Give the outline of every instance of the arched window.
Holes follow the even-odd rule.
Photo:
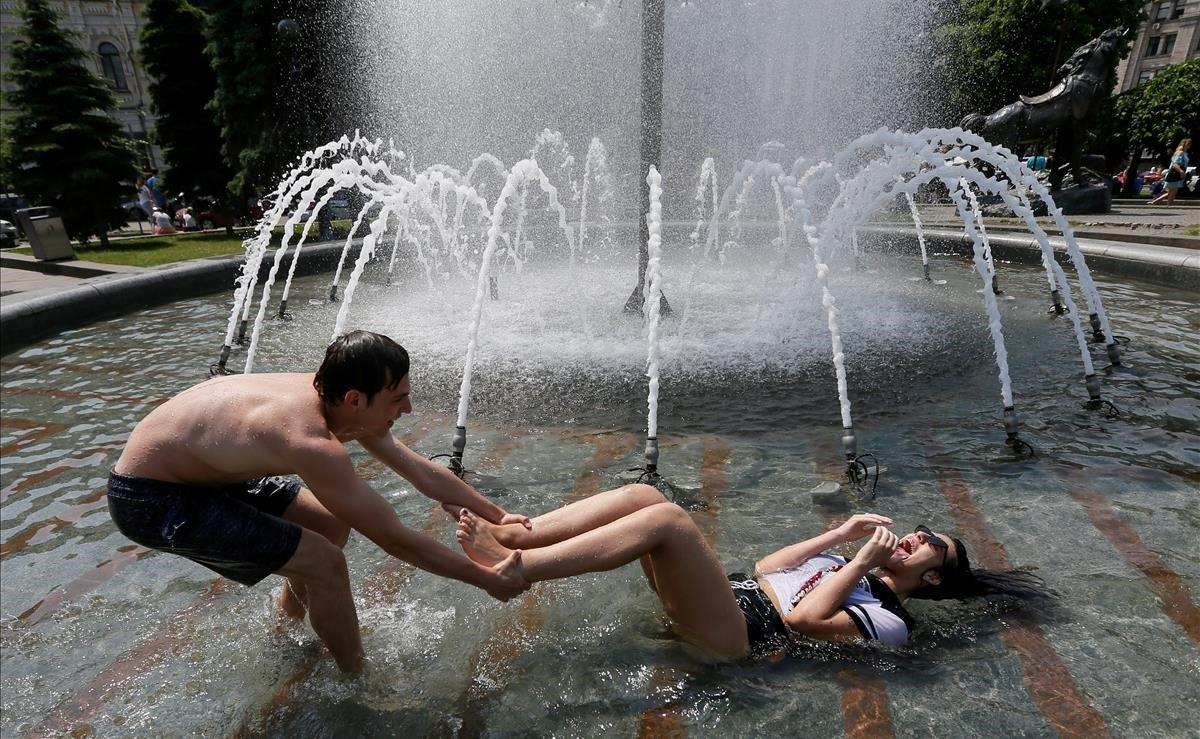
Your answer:
[[[107,79],[112,87],[117,90],[128,90],[119,51],[113,43],[103,42],[98,46],[98,52],[100,57],[102,73]]]

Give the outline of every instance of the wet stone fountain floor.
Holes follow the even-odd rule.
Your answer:
[[[1032,567],[1063,596],[1058,611],[1033,617],[994,613],[982,605],[910,603],[918,628],[905,649],[806,647],[772,664],[700,665],[674,637],[636,567],[538,586],[509,605],[394,561],[356,534],[347,548],[370,667],[359,680],[341,680],[309,628],[280,624],[270,609],[278,578],[251,589],[233,585],[189,562],[136,547],[113,529],[102,498],[106,475],[131,427],[155,404],[204,377],[228,315],[227,296],[187,301],[72,331],[3,357],[0,524],[3,593],[0,734],[14,736],[90,731],[103,736],[185,735],[604,734],[784,735],[849,736],[935,734],[1176,736],[1186,732],[1200,697],[1200,558],[1194,543],[1200,531],[1200,355],[1193,340],[1200,321],[1194,294],[1122,281],[1099,280],[1116,332],[1130,338],[1125,370],[1105,373],[1104,392],[1123,412],[1116,420],[1087,412],[1077,350],[1064,320],[1045,316],[1044,276],[1032,269],[1004,264],[1002,307],[1016,402],[1037,460],[1015,462],[1003,447],[996,373],[975,278],[962,261],[937,258],[933,267],[946,286],[908,281],[920,264],[896,259],[866,266],[865,281],[891,284],[897,303],[921,308],[936,336],[880,324],[878,342],[846,340],[860,446],[879,455],[887,468],[873,502],[852,491],[812,493],[843,474],[827,334],[812,341],[813,361],[756,371],[740,358],[726,372],[671,363],[711,335],[695,327],[709,315],[701,298],[684,327],[679,316],[665,323],[663,391],[659,417],[663,472],[688,492],[694,515],[730,572],[860,509],[892,515],[901,531],[922,523],[959,532],[982,565]],[[616,485],[621,472],[639,463],[646,395],[636,345],[617,368],[547,370],[494,351],[477,365],[467,461],[477,485],[512,510],[535,514]],[[380,310],[387,287],[368,271],[353,319],[357,326],[393,332],[413,350],[416,415],[397,424],[399,438],[426,455],[449,451],[461,356],[415,328],[405,341],[406,306]],[[331,325],[326,278],[305,278],[293,285],[294,323],[269,325],[260,348],[259,371],[310,369]],[[407,524],[451,542],[449,519],[403,481],[357,451],[359,471],[390,500]],[[838,294],[848,316],[857,315],[853,289]],[[496,344],[517,340],[497,326]],[[541,330],[559,330],[549,310]]]

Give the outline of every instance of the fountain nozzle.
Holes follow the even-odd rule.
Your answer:
[[[332,302],[337,302],[337,291],[338,285],[334,284],[330,286],[329,300]]]
[[[287,313],[287,307],[288,299],[284,297],[281,301],[278,312],[276,315],[276,319],[281,320],[291,320],[291,315]]]
[[[231,352],[231,345],[225,344],[222,348],[218,362],[214,365],[210,365],[210,377],[231,375],[234,373],[227,369],[226,365]]]
[[[1019,420],[1014,406],[1006,406],[1003,411],[1003,417],[1006,434],[1006,445],[1011,446],[1018,456],[1032,458],[1036,453],[1033,447],[1027,442],[1019,438]]]
[[[659,450],[657,437],[653,437],[647,436],[644,454],[646,462],[645,471],[651,475],[657,475],[657,467],[659,456]]]
[[[246,333],[248,326],[248,319],[242,319],[239,326],[238,336],[236,341],[239,345],[243,345],[247,342]]]
[[[466,428],[463,426],[456,426],[452,446],[453,450],[450,456],[449,467],[452,472],[461,479],[465,471],[462,462],[465,450],[466,442]]]
[[[847,460],[852,461],[858,456],[857,451],[857,442],[852,426],[845,426],[842,441],[845,454]]]
[[[1089,321],[1093,334],[1092,339],[1093,343],[1103,343],[1107,340],[1104,335],[1098,314],[1094,312],[1089,314]]]
[[[1111,364],[1114,366],[1121,366],[1119,345],[1116,341],[1106,344],[1107,354]]]
[[[1056,315],[1064,315],[1065,310],[1061,300],[1061,295],[1058,289],[1051,290],[1052,305],[1048,311]]]
[[[1085,407],[1091,410],[1103,410],[1106,417],[1111,418],[1116,418],[1120,416],[1120,411],[1112,402],[1102,399],[1100,392],[1100,382],[1098,377],[1093,373],[1085,376],[1086,385],[1089,395],[1089,400]]]
[[[928,263],[923,263],[923,276],[926,281],[931,281],[930,268]]]

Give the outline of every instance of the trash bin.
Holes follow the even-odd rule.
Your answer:
[[[36,207],[17,210],[16,215],[31,246],[34,257],[40,260],[52,260],[73,259],[75,255],[61,218],[53,207]]]

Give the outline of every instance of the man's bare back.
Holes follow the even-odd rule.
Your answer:
[[[293,450],[301,440],[337,442],[322,412],[322,402],[313,385],[313,373],[239,375],[213,379],[186,390],[155,409],[135,427],[115,468],[117,473],[195,485],[223,485],[271,475],[291,474],[297,471],[289,462]]]

